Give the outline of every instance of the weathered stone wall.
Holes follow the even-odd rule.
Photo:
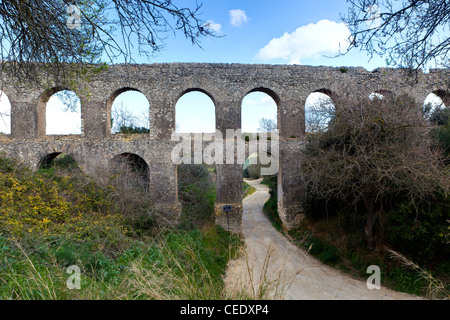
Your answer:
[[[279,211],[286,228],[295,227],[301,217],[300,200],[303,192],[299,187],[298,169],[301,161],[301,148],[305,130],[305,103],[309,94],[318,91],[326,91],[336,94],[350,86],[355,94],[366,95],[379,90],[388,90],[394,93],[408,91],[415,96],[420,105],[428,94],[437,90],[448,90],[444,81],[449,78],[445,71],[433,70],[414,79],[408,77],[401,69],[378,69],[372,72],[359,68],[340,68],[278,65],[201,64],[153,64],[149,65],[115,65],[110,67],[87,84],[88,92],[77,93],[81,100],[82,116],[82,134],[78,136],[45,136],[45,104],[49,94],[62,88],[56,84],[54,88],[16,85],[15,79],[5,77],[3,90],[10,98],[12,110],[12,135],[0,136],[0,150],[36,168],[41,160],[50,153],[58,152],[70,154],[87,173],[97,166],[107,165],[107,160],[119,154],[126,153],[136,154],[145,160],[150,169],[150,196],[168,223],[176,223],[181,210],[177,197],[176,165],[171,162],[171,152],[176,142],[170,140],[175,126],[175,105],[182,95],[195,89],[210,95],[216,107],[216,126],[223,134],[228,129],[239,129],[241,125],[241,111],[242,101],[249,92],[261,91],[270,95],[278,105],[278,121],[280,137],[280,169],[278,175],[279,199]],[[112,102],[117,95],[128,90],[136,90],[144,94],[150,102],[150,134],[129,136],[110,135],[110,115]],[[233,231],[239,232],[242,215],[242,165],[217,165],[217,201],[216,206],[217,222],[226,227],[231,225]],[[225,217],[222,209],[224,204],[231,204],[234,210]]]

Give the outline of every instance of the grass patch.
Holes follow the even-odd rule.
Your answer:
[[[244,181],[243,184],[243,198],[244,198],[249,195],[253,194],[256,190],[256,189]]]
[[[269,187],[269,191],[270,197],[263,207],[263,211],[275,229],[279,231],[283,231],[283,225],[278,213],[277,185],[277,176],[265,176],[262,183]]]
[[[240,238],[229,235],[218,227],[204,232],[197,229],[186,232],[179,232],[175,230],[166,231],[149,243],[137,240],[110,255],[108,255],[90,242],[75,243],[67,241],[62,244],[45,242],[34,248],[29,247],[25,248],[18,243],[0,236],[0,259],[4,262],[0,268],[0,299],[53,300],[76,299],[123,299],[128,300],[147,299],[221,299],[225,296],[223,277],[228,260],[236,253],[240,243]],[[75,265],[81,269],[81,290],[70,290],[67,286],[67,267]]]

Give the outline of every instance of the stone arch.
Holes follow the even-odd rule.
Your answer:
[[[423,108],[422,110],[424,118],[429,119],[434,118],[433,121],[438,121],[439,115],[436,119],[432,114],[437,110],[442,110],[450,106],[450,93],[445,90],[439,89],[433,91],[426,96],[423,102]]]
[[[393,97],[394,95],[395,94],[391,91],[386,89],[379,89],[377,90],[376,90],[369,95],[369,99],[374,100],[372,99],[379,98],[377,99],[382,99],[385,97]]]
[[[61,92],[67,92],[67,96],[63,99],[69,101],[60,101],[68,106],[68,109],[76,108],[80,107],[79,114],[80,115],[76,115],[79,120],[77,118],[77,124],[79,124],[79,131],[78,128],[75,130],[78,131],[76,134],[82,134],[82,125],[81,108],[82,108],[80,99],[76,92],[66,87],[58,86],[45,90],[41,95],[38,100],[37,113],[36,117],[37,121],[37,125],[36,130],[37,136],[44,136],[48,134],[61,134],[59,133],[48,133],[48,120],[49,114],[47,108],[47,104],[54,95]],[[64,123],[73,123],[73,118],[72,118],[65,121]],[[64,134],[72,134],[70,133],[61,133]],[[67,105],[68,103],[72,105]],[[67,110],[68,113],[70,110]]]
[[[281,101],[281,100],[279,96],[275,91],[275,90],[267,88],[268,87],[257,87],[247,92],[246,96],[247,95],[255,92],[262,92],[268,95],[274,100],[277,105],[278,109],[280,107]],[[245,96],[244,97],[245,99]]]
[[[440,89],[433,91],[432,93],[439,97],[442,101],[445,106],[448,107],[450,106],[450,92],[446,90]]]
[[[257,149],[251,147],[252,141],[258,140],[258,136],[254,135],[255,132],[251,132],[250,140],[245,142],[245,156],[244,163],[238,165],[220,169],[223,170],[222,176],[232,177],[229,187],[239,188],[240,194],[242,194],[244,172],[244,168],[248,159],[256,152],[258,157],[263,155],[269,157],[269,163],[264,165],[260,165],[261,170],[264,166],[265,168],[275,172],[268,174],[261,171],[259,175],[270,175],[276,182],[277,186],[281,186],[283,182],[281,171],[282,160],[279,156],[283,155],[277,150],[272,150],[273,134],[268,136],[267,139],[271,138],[271,141],[267,140],[267,150],[261,150],[260,145],[261,140],[257,141]],[[227,203],[221,199],[216,203],[216,223],[226,228],[230,224],[232,230],[240,230],[243,216],[242,203],[242,195],[239,197],[235,197],[235,201],[230,201],[233,210],[229,217],[223,213],[223,205]],[[240,102],[242,118],[244,118],[244,100],[250,94],[258,92],[263,93],[270,97],[274,104],[277,123],[277,128],[279,132],[283,130],[282,117],[282,99],[277,91],[266,87],[255,87],[244,94]],[[277,204],[281,203],[282,197],[278,197],[277,191]],[[245,119],[241,119],[242,124]],[[237,198],[240,203],[236,203]],[[274,165],[273,161],[277,162]],[[235,192],[239,191],[236,188]],[[241,211],[238,212],[239,207]],[[259,153],[263,151],[263,154]],[[235,181],[240,183],[234,183]]]
[[[332,100],[338,99],[337,98],[337,93],[329,89],[325,88],[321,88],[316,90],[312,92],[315,93],[321,93],[326,95]]]
[[[215,190],[214,198],[217,194],[217,170],[218,166],[214,164],[209,165],[204,162],[200,164],[182,164],[175,165],[175,199],[181,205],[182,213],[188,221],[192,218],[188,215],[195,213],[199,215],[208,214],[214,215],[214,207],[205,206],[208,201],[203,196],[200,200],[200,203],[196,202],[195,195],[200,189],[203,192],[208,193],[210,197],[213,196],[212,191]],[[209,208],[212,212],[207,212]]]
[[[79,161],[77,161],[76,156],[75,156],[71,153],[61,152],[63,151],[58,151],[56,152],[51,152],[43,156],[41,156],[37,166],[38,169],[46,169],[50,168],[53,161],[57,158],[63,155],[65,155],[71,158],[76,164],[77,168],[79,168]]]
[[[125,152],[116,155],[111,158],[111,165],[116,167],[121,173],[126,170],[125,174],[131,174],[134,176],[130,179],[136,179],[136,181],[129,181],[130,183],[142,185],[146,189],[144,190],[149,190],[150,182],[150,168],[148,164],[144,158],[134,153]]]
[[[113,128],[112,123],[113,119],[112,115],[114,103],[119,96],[123,94],[131,92],[132,93],[138,93],[147,99],[148,105],[148,110],[145,111],[145,115],[142,115],[142,117],[146,117],[147,122],[141,127],[146,127],[146,126],[150,127],[150,99],[140,90],[136,88],[132,87],[122,87],[122,88],[115,90],[109,97],[106,102],[106,127],[107,135],[113,134],[112,133]]]
[[[308,96],[305,102],[305,132],[311,133],[320,131],[325,130],[335,113],[336,109],[334,101],[338,98],[336,93],[326,88],[322,88],[314,91],[310,94]]]
[[[192,132],[199,133],[206,133],[204,132],[212,133],[216,131],[217,127],[217,108],[216,101],[213,95],[206,90],[198,87],[190,88],[183,91],[177,96],[174,107],[175,131],[179,133],[188,133]],[[201,100],[201,110],[203,114],[197,110],[193,109],[194,105],[196,99]],[[186,120],[197,121],[196,125],[183,125]],[[196,130],[192,127],[203,127],[201,128],[209,127],[205,132],[203,129]],[[195,115],[199,116],[201,113],[201,119],[189,116]],[[185,120],[180,124],[179,120],[180,117]],[[212,122],[208,125],[206,123],[208,122]],[[210,110],[212,106],[213,110]],[[209,114],[213,112],[213,115]]]
[[[178,95],[176,98],[176,100],[175,104],[177,103],[180,98],[181,98],[186,94],[194,92],[198,92],[202,93],[206,95],[213,101],[214,105],[216,105],[216,101],[214,97],[208,90],[198,87],[192,87],[184,90],[180,93]]]
[[[220,151],[221,145],[215,145],[216,133],[200,133],[200,139],[204,139],[199,146],[192,140],[198,138],[197,134],[193,135],[189,133],[181,133],[183,146],[178,150],[180,157],[176,159],[172,158],[171,160],[174,167],[175,177],[176,193],[175,197],[178,202],[178,193],[179,181],[178,176],[180,167],[201,165],[206,167],[210,170],[214,170],[214,182],[216,176],[217,168],[225,161],[226,155],[222,152],[220,156],[216,153]],[[175,153],[170,156],[174,157]]]
[[[245,94],[241,101],[241,126],[242,132],[257,133],[260,125],[255,123],[263,118],[269,120],[271,125],[273,125],[273,129],[279,132],[280,128],[280,98],[273,90],[262,87],[259,87],[251,90]],[[254,123],[248,123],[249,119],[253,119]],[[259,101],[253,101],[253,96]],[[255,110],[251,111],[253,105]],[[258,93],[263,95],[257,95]],[[256,113],[258,117],[255,117]]]

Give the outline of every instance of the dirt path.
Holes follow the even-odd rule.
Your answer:
[[[274,229],[263,213],[262,207],[269,197],[267,186],[260,184],[261,180],[245,181],[258,190],[244,199],[243,229],[246,245],[246,253],[244,258],[230,262],[225,281],[229,292],[239,290],[244,286],[252,297],[258,298],[258,291],[271,293],[263,298],[295,300],[321,300],[344,299],[350,300],[415,299],[418,297],[392,291],[385,288],[369,290],[365,282],[357,280],[323,264],[309,255],[303,250],[290,243],[287,239]]]

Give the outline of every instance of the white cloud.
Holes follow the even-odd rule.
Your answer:
[[[221,28],[222,28],[221,24],[216,23],[212,20],[208,20],[206,24],[208,28],[217,33],[220,33],[221,32]]]
[[[300,27],[291,33],[286,33],[281,37],[272,39],[266,46],[259,51],[256,57],[265,61],[276,59],[283,59],[289,61],[290,64],[300,64],[303,59],[310,58],[320,57],[325,54],[336,53],[347,50],[349,44],[348,41],[350,34],[348,27],[343,23],[337,23],[333,21],[325,20],[320,20],[319,22],[310,24]]]
[[[269,95],[262,93],[257,92],[259,93],[253,93],[253,97],[245,99],[245,103],[249,105],[254,105],[266,107],[272,107],[277,108],[277,106],[275,102]]]
[[[235,27],[241,27],[243,23],[248,21],[248,18],[245,11],[240,9],[236,9],[234,10],[230,10],[230,24]]]

